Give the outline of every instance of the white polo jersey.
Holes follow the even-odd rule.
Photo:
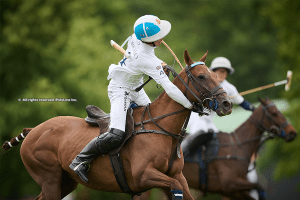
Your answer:
[[[108,80],[111,79],[109,86],[119,86],[126,87],[129,89],[133,90],[143,83],[143,78],[145,74],[152,77],[158,84],[160,84],[166,81],[170,81],[166,74],[164,72],[162,66],[163,61],[157,58],[154,51],[155,47],[146,44],[136,38],[134,33],[131,38],[128,42],[128,47],[126,51],[130,54],[130,58],[123,58],[117,65],[113,64],[109,66],[109,74],[107,78]]]

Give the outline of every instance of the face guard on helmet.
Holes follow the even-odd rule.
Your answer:
[[[219,68],[224,68],[228,70],[228,74],[230,75],[234,73],[234,69],[231,65],[230,61],[227,58],[223,57],[218,57],[214,59],[211,64],[210,69],[213,71]]]
[[[153,15],[145,15],[137,19],[137,20],[134,25],[134,32],[137,38],[138,39],[144,42],[153,42],[159,40],[163,38],[169,33],[171,29],[171,23],[165,20],[161,20],[157,17]]]

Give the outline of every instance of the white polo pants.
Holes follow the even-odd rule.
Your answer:
[[[138,92],[122,87],[113,87],[109,86],[108,89],[108,98],[109,96],[111,106],[110,111],[110,128],[115,128],[120,130],[125,131],[126,119],[126,114],[131,102],[133,101],[139,106],[145,106],[151,102],[149,98],[143,89]]]

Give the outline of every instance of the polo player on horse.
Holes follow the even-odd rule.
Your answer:
[[[86,164],[98,155],[103,155],[111,150],[120,146],[124,141],[126,136],[125,132],[126,114],[131,102],[135,102],[138,106],[145,106],[151,102],[149,98],[143,89],[137,92],[135,88],[139,85],[143,84],[143,78],[145,74],[153,78],[158,85],[159,83],[171,98],[185,107],[190,110],[193,106],[184,95],[169,79],[167,75],[164,72],[162,65],[163,61],[157,58],[155,55],[154,49],[161,44],[162,40],[171,31],[171,23],[165,20],[161,20],[157,17],[152,15],[145,15],[139,18],[138,18],[134,25],[134,33],[129,40],[128,45],[127,52],[131,55],[129,59],[124,57],[117,65],[114,64],[110,65],[108,79],[110,82],[108,86],[108,95],[111,104],[110,115],[110,131],[100,135],[90,141],[76,157],[69,166],[83,181],[88,182],[87,173],[89,166]]]

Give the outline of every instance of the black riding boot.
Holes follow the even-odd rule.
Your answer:
[[[69,166],[84,182],[88,183],[87,172],[89,168],[88,163],[95,157],[101,153],[102,152],[98,149],[97,144],[98,137],[92,139],[84,148],[76,157]]]
[[[112,128],[110,131],[98,136],[98,140],[97,141],[98,147],[103,154],[108,153],[109,151],[118,147],[123,143],[126,138],[126,136],[125,132],[118,129],[116,129]]]
[[[110,131],[100,135],[95,138],[88,143],[84,148],[76,157],[69,166],[84,182],[88,183],[87,172],[89,168],[88,163],[94,158],[100,154],[105,154],[111,150],[120,146],[125,139],[126,137],[126,133],[120,130],[112,128]]]

